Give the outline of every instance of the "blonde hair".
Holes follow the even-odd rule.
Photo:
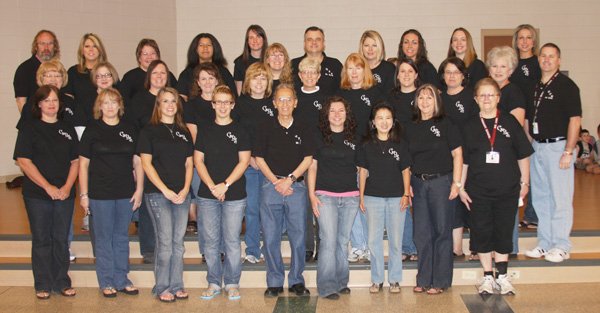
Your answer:
[[[107,68],[112,75],[113,83],[113,85],[116,85],[119,80],[118,74],[116,70],[112,64],[108,62],[98,62],[93,68],[90,73],[90,77],[92,82],[95,87],[98,87],[96,83],[96,76],[99,69],[103,67]]]
[[[514,32],[513,37],[513,47],[515,51],[519,51],[518,46],[518,34],[521,30],[526,29],[530,31],[532,35],[533,43],[532,51],[533,55],[536,55],[538,51],[539,46],[538,35],[537,31],[532,25],[528,24],[522,24],[518,26],[517,26]]]
[[[306,57],[300,61],[300,62],[298,66],[298,71],[301,72],[308,69],[314,69],[317,71],[316,72],[320,73],[321,69],[320,62],[317,60],[312,58]]]
[[[105,99],[114,100],[118,103],[118,114],[119,118],[123,116],[125,109],[123,99],[121,95],[117,89],[111,87],[101,90],[97,97],[94,103],[93,109],[93,113],[94,119],[102,119],[102,113],[101,106]]]
[[[471,34],[463,27],[460,27],[455,29],[452,33],[449,44],[449,48],[448,50],[447,57],[452,57],[456,56],[456,53],[452,47],[452,38],[456,32],[460,31],[464,33],[466,38],[467,47],[463,61],[468,68],[472,63],[472,62],[476,60],[478,56],[475,50]]]
[[[517,67],[518,63],[518,58],[517,54],[514,49],[508,46],[502,46],[498,47],[495,47],[490,50],[487,55],[486,65],[488,69],[492,66],[493,61],[497,59],[506,59],[511,70],[512,71]]]
[[[373,39],[375,41],[378,48],[377,55],[377,59],[379,62],[383,60],[385,60],[385,48],[383,40],[381,36],[377,31],[373,30],[368,30],[363,33],[359,42],[359,44],[358,53],[363,57],[365,57],[363,52],[362,49],[364,42],[367,38]]]
[[[272,88],[273,82],[272,73],[264,63],[256,62],[251,64],[246,71],[245,77],[242,88],[242,94],[251,95],[250,80],[262,75],[264,75],[267,79],[267,86],[265,92],[265,97],[270,97],[272,92]]]
[[[341,89],[351,89],[351,84],[347,73],[347,69],[350,63],[363,68],[363,80],[361,88],[364,89],[368,89],[374,86],[374,79],[371,71],[369,66],[367,66],[367,61],[360,54],[356,53],[351,53],[347,58],[345,62],[342,70],[341,81],[340,85]]]
[[[66,70],[62,63],[58,59],[54,58],[52,59],[41,63],[36,73],[36,82],[38,86],[43,86],[43,77],[47,72],[54,71],[58,72],[62,75],[63,83],[61,87],[65,87],[68,82],[68,75]]]
[[[107,61],[107,56],[106,51],[100,39],[97,34],[91,33],[87,33],[83,35],[80,41],[77,53],[78,62],[77,67],[77,71],[80,73],[84,73],[86,72],[84,52],[83,50],[85,45],[86,40],[90,39],[98,50],[99,54],[98,59],[98,63],[102,63]]]
[[[269,71],[271,70],[268,62],[268,58],[271,54],[275,52],[279,52],[283,53],[284,57],[284,66],[280,75],[279,79],[282,84],[290,84],[293,82],[292,75],[291,62],[287,51],[285,47],[280,43],[273,43],[266,49],[263,62]]]

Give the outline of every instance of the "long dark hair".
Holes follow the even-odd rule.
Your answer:
[[[388,140],[392,142],[399,142],[401,139],[401,126],[396,118],[394,108],[386,101],[382,101],[384,102],[380,102],[374,106],[371,112],[369,122],[369,130],[367,134],[364,139],[364,142],[370,142],[374,143],[378,141],[377,134],[377,130],[373,122],[377,112],[381,110],[387,110],[392,113],[393,123],[392,127],[389,132],[389,136]]]
[[[212,34],[208,33],[201,33],[195,36],[190,45],[187,52],[187,63],[186,68],[193,68],[200,63],[199,54],[198,56],[197,50],[200,39],[205,38],[209,38],[213,47],[213,54],[211,62],[216,65],[220,67],[227,67],[227,61],[224,55],[220,44],[216,38]]]
[[[408,58],[404,57],[406,58],[398,59],[396,62],[396,66],[394,79],[396,88],[395,87],[394,92],[400,93],[401,91],[401,87],[398,78],[397,78],[399,73],[400,67],[401,64],[405,63],[411,66],[417,75],[414,84],[417,89],[420,85],[419,72],[417,64],[412,60]]]
[[[250,31],[254,31],[257,35],[263,39],[263,44],[261,48],[261,52],[260,59],[261,63],[264,58],[265,53],[268,46],[267,36],[265,30],[261,26],[256,24],[251,24],[246,31],[244,43],[244,47],[243,52],[241,58],[245,65],[249,65],[251,54],[250,48],[248,44],[249,35]]]
[[[439,67],[438,71],[438,75],[440,82],[442,86],[446,86],[445,78],[444,77],[445,69],[448,64],[452,64],[456,66],[463,76],[463,79],[461,83],[463,87],[467,85],[469,80],[468,76],[467,67],[464,61],[457,57],[451,56],[444,60]]]
[[[419,46],[415,58],[415,63],[418,65],[424,62],[428,61],[426,45],[424,40],[420,32],[414,29],[409,29],[402,34],[398,49],[398,59],[408,58],[404,53],[402,47],[403,42],[405,36],[409,34],[415,34],[418,38],[418,42]]]
[[[343,98],[339,96],[332,96],[327,98],[323,107],[320,111],[319,118],[319,128],[324,139],[325,144],[329,145],[332,144],[332,139],[331,137],[333,133],[330,126],[329,117],[329,113],[332,103],[337,102],[343,103],[346,113],[346,118],[344,124],[344,139],[349,141],[353,141],[354,139],[356,128],[356,122],[349,102]]]
[[[151,85],[151,78],[152,72],[158,65],[162,64],[165,68],[167,75],[166,83],[165,87],[170,87],[169,70],[167,64],[163,61],[159,59],[152,61],[149,65],[146,72],[146,77],[144,83],[144,87],[148,90],[150,89]]]

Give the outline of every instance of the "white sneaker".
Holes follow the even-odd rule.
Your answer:
[[[246,255],[244,262],[246,262],[246,261],[252,264],[255,264],[261,262],[262,259],[264,259],[264,255],[262,253],[259,258],[253,255]]]
[[[364,253],[364,251],[360,249],[352,248],[351,252],[348,255],[348,261],[352,263],[358,262],[360,258]]]
[[[493,276],[489,275],[485,275],[487,276],[484,276],[479,286],[478,287],[478,293],[484,295],[493,294],[496,286]]]
[[[559,263],[565,260],[570,258],[570,254],[567,252],[561,249],[557,248],[552,248],[545,256],[545,260],[556,263]]]
[[[532,258],[540,258],[547,255],[548,252],[538,246],[531,250],[527,250],[525,253],[526,256]]]
[[[359,257],[359,261],[366,262],[370,262],[370,250],[364,250],[363,254]]]
[[[70,262],[72,262],[76,260],[76,256],[69,248],[69,255],[70,253],[69,258]]]
[[[501,275],[499,275],[495,282],[496,282],[496,289],[503,295],[513,295],[517,294],[515,289],[509,280],[508,276],[505,274]]]

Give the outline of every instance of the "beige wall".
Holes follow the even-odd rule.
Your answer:
[[[184,68],[186,51],[190,41],[198,32],[212,32],[220,41],[233,71],[233,61],[242,51],[244,32],[249,24],[258,23],[266,29],[270,42],[282,42],[293,58],[302,54],[302,33],[308,25],[317,25],[325,29],[327,54],[342,60],[351,52],[356,51],[360,35],[367,29],[377,29],[385,39],[388,57],[396,55],[400,33],[409,28],[419,29],[426,40],[430,59],[437,67],[446,54],[450,33],[455,27],[463,26],[471,32],[479,50],[481,29],[510,29],[521,23],[530,23],[541,30],[541,42],[553,41],[563,49],[562,66],[580,87],[583,101],[584,127],[594,129],[600,121],[598,101],[600,97],[600,86],[595,79],[600,67],[593,56],[600,50],[600,2],[591,0],[571,1],[475,1],[459,0],[450,2],[443,0],[401,1],[397,0],[378,1],[368,7],[363,7],[364,1],[340,0],[318,1],[313,0],[295,1],[202,1],[192,0],[160,1],[156,0],[102,1],[95,0],[29,1],[20,0],[0,2],[0,36],[4,44],[0,52],[0,124],[3,130],[0,135],[0,178],[18,173],[18,168],[13,164],[12,155],[16,133],[14,126],[18,116],[14,102],[12,83],[14,72],[19,63],[28,58],[32,37],[40,28],[48,28],[56,32],[61,43],[63,64],[68,67],[74,64],[77,45],[82,34],[86,32],[94,32],[100,35],[108,51],[110,61],[114,63],[121,75],[136,65],[133,53],[137,43],[143,36],[158,40],[164,58],[176,75]]]

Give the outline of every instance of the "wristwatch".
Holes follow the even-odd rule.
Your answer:
[[[223,182],[226,187],[229,188],[230,186],[230,185],[226,180]]]
[[[296,182],[297,181],[297,177],[292,174],[289,174],[287,177],[291,179],[292,182]]]

